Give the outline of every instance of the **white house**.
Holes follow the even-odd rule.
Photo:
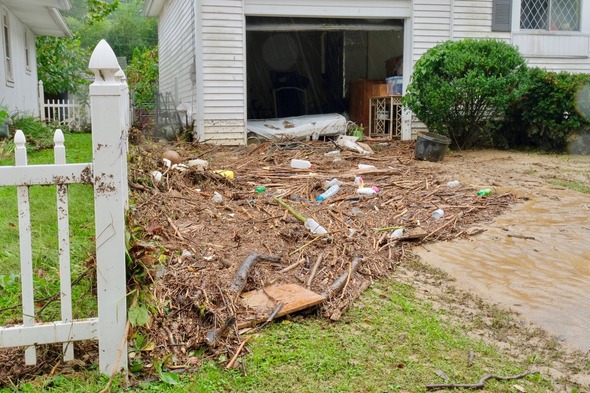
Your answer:
[[[590,0],[274,0],[145,0],[144,15],[159,18],[160,91],[170,93],[176,102],[191,109],[195,135],[198,139],[224,144],[245,144],[247,139],[246,125],[248,119],[273,117],[301,114],[343,112],[355,97],[350,94],[350,82],[360,78],[384,81],[391,71],[386,65],[387,59],[403,59],[396,70],[403,75],[403,87],[407,86],[415,63],[428,49],[441,42],[472,37],[494,37],[516,45],[530,64],[550,69],[577,72],[590,72]],[[403,112],[401,139],[412,139],[422,123],[412,121],[411,113]],[[294,86],[290,94],[280,95],[280,86]]]
[[[70,0],[0,0],[0,16],[2,24],[2,42],[0,49],[3,59],[0,63],[0,106],[7,106],[10,112],[16,111],[30,113],[36,115],[39,109],[37,91],[37,70],[35,40],[35,36],[48,36],[67,37],[72,35],[59,11],[70,9]]]

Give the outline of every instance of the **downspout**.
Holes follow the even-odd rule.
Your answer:
[[[193,36],[195,41],[194,49],[195,77],[195,86],[194,97],[196,104],[194,115],[195,124],[194,139],[198,141],[205,141],[204,110],[204,87],[203,64],[202,28],[201,17],[202,17],[200,0],[193,0],[194,32]]]

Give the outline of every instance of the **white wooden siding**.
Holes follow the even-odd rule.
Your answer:
[[[10,36],[10,41],[12,54],[13,82],[7,83],[6,79],[5,58],[3,39],[4,32],[0,30],[0,53],[1,57],[0,66],[0,105],[7,106],[10,112],[15,111],[37,115],[38,111],[37,84],[37,77],[36,52],[34,42],[35,34],[16,18],[10,11],[6,10],[9,16]],[[27,70],[25,55],[25,35],[28,30],[29,40],[29,48],[30,64]]]
[[[242,145],[246,143],[246,114],[245,43],[245,19],[242,0],[203,0],[200,11],[201,17],[202,80],[203,88],[202,101],[203,119],[203,140],[220,144]]]
[[[159,84],[160,92],[164,94],[168,92],[172,94],[176,104],[182,103],[190,103],[195,112],[195,87],[190,76],[195,57],[194,14],[192,1],[188,0],[167,2],[160,15],[158,24],[159,34]]]
[[[325,17],[346,17],[369,18],[406,18],[411,16],[411,0],[405,0],[301,0],[290,0],[286,1],[266,0],[244,0],[245,6],[244,5],[246,15],[269,16],[314,17],[320,16]]]

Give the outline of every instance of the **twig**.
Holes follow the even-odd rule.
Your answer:
[[[263,255],[256,253],[251,253],[244,261],[238,269],[236,273],[236,277],[233,282],[229,289],[229,291],[233,293],[235,297],[239,296],[244,288],[246,284],[249,272],[252,267],[258,259],[268,260],[269,261],[276,262],[280,261],[280,257],[268,256]]]
[[[285,273],[290,271],[294,269],[300,265],[304,260],[303,258],[300,258],[298,261],[280,270],[279,273]]]
[[[528,371],[521,374],[510,376],[499,376],[492,374],[488,374],[482,377],[477,383],[471,384],[434,384],[426,385],[426,390],[438,390],[443,389],[462,388],[479,389],[483,389],[486,381],[490,379],[502,380],[506,380],[521,379],[528,375],[539,374],[539,371]]]
[[[528,240],[536,240],[536,238],[532,236],[519,235],[513,234],[509,234],[506,236],[514,238],[518,238]]]
[[[303,222],[305,222],[306,218],[295,210],[289,205],[281,199],[273,196],[273,199],[276,201],[298,219]]]
[[[317,258],[316,262],[313,267],[311,271],[310,275],[306,284],[307,288],[309,289],[311,288],[311,284],[317,272],[319,266],[323,258],[323,253],[320,253]]]
[[[323,238],[323,236],[317,236],[317,237],[306,243],[302,246],[295,250],[289,253],[289,257],[290,256],[302,250],[311,244],[319,239]]]
[[[233,368],[236,361],[238,357],[245,345],[249,340],[251,336],[249,336],[244,339],[236,351],[229,363],[227,364],[226,369],[228,370]]]
[[[353,259],[350,267],[348,271],[344,273],[331,285],[329,289],[320,295],[327,299],[330,299],[344,287],[347,281],[349,276],[350,276],[357,270],[359,265],[362,260],[362,256],[357,255]]]
[[[218,337],[224,334],[227,330],[227,329],[233,325],[235,321],[235,317],[232,315],[233,316],[229,316],[221,327],[217,329],[214,328],[208,332],[206,336],[206,340],[207,344],[211,346],[215,345],[218,341]]]

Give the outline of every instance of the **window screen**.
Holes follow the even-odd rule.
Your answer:
[[[520,25],[521,29],[542,30],[567,31],[580,31],[580,0],[521,0],[521,16]]]

